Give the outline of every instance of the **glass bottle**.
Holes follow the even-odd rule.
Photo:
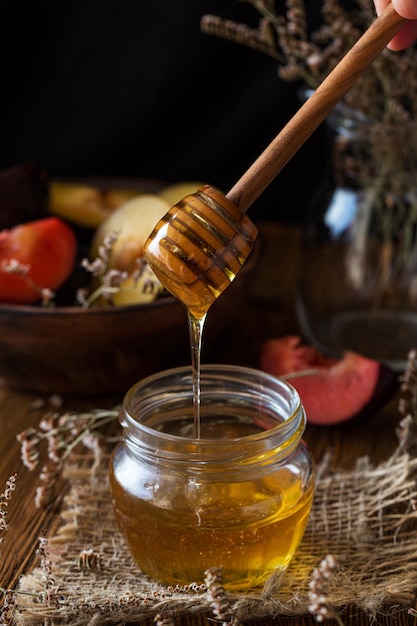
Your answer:
[[[114,451],[110,467],[110,484],[116,520],[140,569],[161,583],[172,585],[203,583],[205,570],[214,567],[222,567],[224,586],[233,590],[261,586],[274,571],[286,568],[302,538],[311,507],[314,487],[314,466],[310,452],[302,440],[306,419],[298,394],[292,386],[257,370],[226,365],[203,365],[201,383],[201,438],[194,438],[192,372],[188,367],[168,370],[147,378],[133,386],[125,396],[121,417],[123,440]]]
[[[327,120],[329,148],[328,171],[312,202],[302,230],[298,277],[295,296],[297,311],[302,331],[308,340],[328,355],[339,356],[344,350],[352,350],[385,363],[398,371],[404,368],[409,350],[417,345],[417,123],[406,122],[393,125],[368,121],[363,115],[344,105],[339,105]]]

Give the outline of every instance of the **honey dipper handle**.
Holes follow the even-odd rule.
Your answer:
[[[247,210],[338,103],[363,72],[373,61],[397,32],[406,20],[396,12],[390,3],[385,10],[371,25],[329,74],[275,138],[225,196],[243,211]]]

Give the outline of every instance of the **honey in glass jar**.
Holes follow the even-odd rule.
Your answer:
[[[297,391],[287,383],[254,369],[225,365],[203,365],[201,378],[200,437],[194,438],[192,369],[188,367],[173,369],[148,377],[131,388],[125,396],[121,417],[123,440],[115,449],[110,466],[110,484],[116,520],[135,560],[141,570],[163,584],[180,585],[203,582],[206,568],[221,567],[224,587],[236,590],[261,586],[272,573],[287,567],[303,536],[312,502],[314,487],[314,465],[309,451],[302,439],[306,418]]]

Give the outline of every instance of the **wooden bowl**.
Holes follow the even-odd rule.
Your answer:
[[[167,297],[145,305],[85,309],[80,307],[67,307],[45,308],[32,306],[0,305],[0,381],[9,387],[38,392],[68,394],[90,394],[119,392],[128,389],[131,384],[143,376],[157,370],[163,360],[170,366],[182,361],[185,356],[187,345],[187,332],[184,308],[172,298]],[[163,359],[160,353],[163,346]]]
[[[33,392],[83,395],[126,392],[130,386],[143,377],[167,368],[190,364],[191,357],[186,310],[181,303],[171,296],[164,296],[149,304],[87,308],[73,306],[52,308],[36,306],[0,305],[0,383],[9,387]],[[207,358],[211,349],[227,326],[235,321],[245,296],[245,284],[251,268],[248,264],[209,311],[203,337],[203,357]]]
[[[125,392],[142,377],[167,368],[190,364],[191,360],[190,344],[186,311],[182,304],[171,296],[164,296],[149,304],[85,308],[64,305],[65,300],[55,307],[47,307],[0,304],[0,385],[27,391],[50,394],[98,395]],[[204,356],[210,355],[210,349],[224,330],[238,316],[246,279],[257,260],[253,251],[250,258],[234,281],[210,309],[203,338]],[[136,187],[151,193],[156,192],[164,185],[159,181],[140,179],[89,178],[75,181],[103,188]],[[86,234],[82,230],[80,240]]]

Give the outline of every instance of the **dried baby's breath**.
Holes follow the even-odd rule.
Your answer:
[[[152,301],[164,291],[161,283],[143,257],[138,257],[135,261],[136,268],[131,273],[111,267],[111,258],[113,250],[118,238],[118,232],[112,232],[104,238],[103,243],[99,246],[97,257],[91,261],[85,257],[81,262],[82,267],[98,281],[98,285],[90,294],[88,289],[78,289],[76,296],[78,304],[84,307],[89,307],[98,301],[102,301],[106,304],[113,304],[115,294],[128,290],[137,290],[137,303],[143,303]],[[129,286],[127,283],[129,278]]]
[[[346,260],[347,278],[357,291],[366,289],[368,243],[370,234],[379,245],[373,303],[377,307],[390,291],[394,282],[401,279],[405,272],[414,272],[417,262],[416,242],[417,224],[417,193],[416,188],[417,150],[417,44],[402,51],[392,51],[385,47],[370,66],[357,79],[328,120],[336,134],[332,152],[334,176],[337,186],[350,188],[357,194],[360,207],[350,227],[354,240]],[[298,82],[300,86],[314,91],[376,18],[374,0],[356,0],[354,8],[348,10],[342,4],[342,0],[323,0],[321,8],[321,24],[314,29],[309,22],[308,0],[247,0],[260,14],[258,28],[250,28],[238,22],[213,15],[204,15],[200,24],[203,31],[258,50],[277,60],[279,78],[287,82]],[[417,294],[417,283],[409,288]]]
[[[3,541],[4,537],[4,533],[8,531],[9,527],[6,520],[7,516],[7,510],[8,504],[15,490],[16,486],[16,482],[17,474],[13,474],[7,481],[3,493],[0,494],[0,534],[2,534],[0,537],[0,545]]]
[[[6,482],[4,490],[0,495],[0,548],[5,539],[5,536],[9,529],[9,525],[7,522],[7,508],[15,490],[17,474],[13,474]],[[0,587],[0,622],[1,626],[8,626],[13,624],[13,616],[16,599],[16,595],[14,591],[10,589],[5,589]]]
[[[59,589],[53,576],[52,567],[47,548],[48,541],[44,530],[38,540],[38,544],[35,553],[40,561],[41,569],[43,573],[43,589],[39,592],[16,589],[10,589],[0,588],[0,592],[2,595],[2,604],[0,607],[0,626],[11,626],[15,624],[15,612],[18,596],[33,596],[36,600],[37,605],[41,603],[48,607],[54,606],[58,606],[62,598],[58,593]]]
[[[36,550],[36,554],[40,560],[42,569],[43,569],[45,580],[45,585],[44,590],[42,593],[42,598],[46,605],[50,606],[55,595],[56,595],[57,591],[55,580],[52,573],[52,568],[47,549],[48,542],[46,536],[46,531],[39,537],[38,546]]]
[[[112,422],[116,422],[119,416],[119,409],[110,410],[98,409],[90,412],[80,413],[71,413],[47,412],[40,421],[39,428],[29,427],[16,436],[21,446],[21,460],[28,470],[33,471],[43,462],[39,476],[39,482],[36,490],[35,501],[37,508],[44,508],[53,502],[56,496],[56,487],[61,476],[65,461],[79,445],[94,451],[95,467],[99,464],[101,456],[101,442],[112,443],[119,440],[120,435],[112,436],[105,433],[102,428]],[[45,454],[47,458],[44,462]]]
[[[400,389],[400,396],[398,402],[398,410],[401,420],[397,429],[397,435],[399,442],[399,447],[398,452],[405,451],[415,454],[417,453],[417,349],[414,348],[409,351],[405,370],[399,379],[401,384]]]
[[[0,266],[0,273],[2,272],[18,276],[23,279],[30,288],[40,296],[42,306],[52,306],[56,294],[50,289],[36,284],[32,279],[29,274],[31,267],[29,264],[24,264],[14,258],[9,259],[4,259]]]
[[[42,509],[53,503],[56,496],[56,486],[63,470],[63,465],[60,461],[56,461],[49,459],[41,469],[39,476],[39,480],[34,499],[35,505],[38,509]]]
[[[103,567],[103,558],[101,554],[91,548],[82,550],[78,558],[78,564],[81,569],[96,570],[101,570]]]
[[[335,569],[337,568],[338,564],[337,560],[331,555],[327,555],[320,563],[318,567],[313,571],[311,580],[309,586],[309,602],[310,600],[309,610],[317,622],[322,622],[327,619],[332,619],[336,621],[339,626],[343,626],[343,622],[328,598],[328,590],[329,582]]]
[[[11,626],[15,624],[14,618],[14,614],[16,602],[16,593],[12,590],[3,590],[3,603],[0,609],[0,614],[1,626]]]
[[[309,25],[306,0],[287,0],[284,9],[281,2],[270,0],[248,0],[261,15],[258,28],[250,28],[245,24],[213,15],[203,15],[200,28],[208,34],[215,35],[258,50],[276,59],[278,63],[278,74],[285,82],[298,81],[314,89],[318,86],[369,26],[376,17],[373,0],[357,0],[354,10],[347,10],[336,0],[324,0],[322,6],[322,23],[314,31]],[[360,77],[344,98],[345,103],[364,114],[369,120],[393,123],[416,120],[417,98],[416,47],[411,47],[398,53],[385,49]]]
[[[240,626],[240,623],[236,616],[232,603],[228,596],[223,584],[222,577],[222,569],[213,567],[206,570],[205,573],[205,582],[207,589],[206,596],[216,619],[222,623],[222,626]]]

